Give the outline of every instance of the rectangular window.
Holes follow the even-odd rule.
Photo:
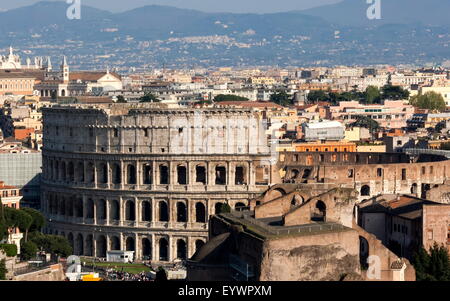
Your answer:
[[[402,180],[405,181],[406,179],[406,169],[402,169]]]

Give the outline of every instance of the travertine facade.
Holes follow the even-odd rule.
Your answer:
[[[43,109],[44,129],[42,209],[49,219],[48,232],[65,236],[73,243],[75,254],[105,257],[107,250],[135,250],[137,259],[150,259],[157,262],[171,262],[178,258],[184,259],[190,257],[207,239],[208,217],[218,211],[222,203],[227,203],[233,208],[248,205],[248,200],[256,196],[272,183],[269,151],[261,122],[251,110],[219,109],[209,109],[203,110],[158,108],[140,104],[133,107],[118,104],[102,107],[76,107],[64,106]]]

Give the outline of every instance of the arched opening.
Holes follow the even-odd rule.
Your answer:
[[[98,173],[98,181],[103,184],[105,184],[108,182],[108,178],[107,165],[105,163],[101,163],[99,164]]]
[[[65,209],[66,211],[65,207],[66,201],[63,197],[59,202],[58,211],[59,215],[65,215]]]
[[[113,184],[120,184],[121,182],[121,169],[119,164],[115,163],[112,166],[112,180]]]
[[[361,196],[370,196],[370,187],[368,185],[364,185],[363,187],[362,185],[361,192]]]
[[[246,184],[245,175],[245,168],[242,166],[237,166],[235,170],[235,185],[244,185]]]
[[[196,183],[203,183],[201,184],[206,185],[206,168],[203,166],[196,166]]]
[[[168,242],[165,238],[161,238],[159,241],[159,260],[162,261],[168,261],[169,257]]]
[[[418,187],[416,183],[414,183],[413,185],[412,183],[411,190],[411,194],[417,194],[418,190]]]
[[[177,169],[177,183],[180,185],[186,185],[187,183],[187,170],[185,166],[178,166]]]
[[[431,188],[430,184],[422,184],[422,189],[421,198],[426,199],[427,195],[427,193]]]
[[[169,183],[169,172],[168,167],[164,165],[160,165],[159,168],[160,184],[163,185],[168,185]]]
[[[144,260],[151,260],[152,258],[152,254],[151,243],[149,239],[145,238],[143,238],[142,241],[142,255]]]
[[[66,163],[63,161],[62,161],[60,166],[61,170],[60,169],[61,174],[60,178],[62,181],[66,181]]]
[[[200,240],[196,240],[195,242],[195,246],[196,252],[205,244],[204,241]]]
[[[226,185],[226,168],[223,166],[217,166],[215,170],[215,174],[216,178],[215,179],[215,184],[218,185]]]
[[[112,200],[110,203],[110,219],[117,221],[120,220],[120,208],[119,201],[115,200]]]
[[[168,206],[166,202],[162,201],[160,202],[159,203],[159,221],[164,222],[168,222],[169,220]]]
[[[177,242],[177,258],[183,260],[185,260],[187,257],[186,246],[186,242],[184,240],[180,239]]]
[[[85,181],[84,172],[84,166],[83,162],[79,162],[77,165],[77,169],[76,171],[78,175],[77,180],[77,181],[81,183]]]
[[[131,221],[135,221],[135,205],[134,201],[130,201],[132,200],[126,202],[125,211],[125,216],[126,220]]]
[[[103,235],[101,235],[97,238],[96,243],[96,256],[101,258],[105,258],[106,257],[107,247],[106,237]]]
[[[146,185],[152,184],[152,169],[150,165],[146,164],[144,164],[143,167],[143,184],[148,184]]]
[[[195,204],[196,218],[196,222],[199,223],[205,223],[206,221],[206,213],[205,206],[203,203],[199,202]]]
[[[187,222],[187,212],[186,205],[182,202],[178,202],[177,205],[177,222]]]
[[[292,170],[291,171],[291,175],[290,179],[293,180],[297,179],[297,177],[298,177],[300,173],[299,170],[295,169],[294,169]]]
[[[317,222],[325,222],[326,220],[326,205],[323,201],[319,200],[320,201],[317,201],[313,212],[311,220]]]
[[[95,168],[93,163],[89,162],[87,168],[87,182],[90,183],[94,183],[95,179]]]
[[[69,162],[68,167],[68,179],[70,182],[74,182],[75,179],[74,174],[74,166],[73,162]]]
[[[110,249],[113,250],[120,250],[121,248],[120,244],[120,240],[119,237],[115,236],[112,236],[110,239]]]
[[[97,211],[96,209],[97,219],[100,220],[105,220],[106,218],[107,213],[106,210],[106,201],[102,199],[101,199],[97,201]]]
[[[86,218],[93,219],[94,217],[94,201],[92,199],[88,199],[87,202],[86,214]]]
[[[75,202],[75,216],[78,218],[83,218],[83,200],[81,199],[77,199]]]
[[[143,201],[142,204],[142,221],[146,221],[147,222],[151,221],[151,205],[149,201]]]
[[[85,240],[85,248],[84,255],[89,256],[93,256],[93,238],[92,234],[91,234],[87,236]]]
[[[134,165],[130,164],[127,167],[127,184],[136,184],[136,167]]]
[[[66,216],[73,217],[74,215],[74,205],[73,198],[72,200],[71,198],[66,200]]]
[[[74,247],[74,238],[72,233],[70,231],[67,237],[70,247],[71,245],[72,250],[76,249]]]
[[[61,96],[64,97],[66,96],[66,92],[63,88],[63,90],[61,90]]]
[[[291,207],[298,206],[304,203],[304,199],[301,195],[295,194],[292,198],[291,203]]]
[[[220,214],[222,209],[223,203],[219,202],[215,204],[215,214]]]
[[[126,250],[129,251],[135,251],[135,242],[134,238],[130,237],[127,237],[126,242]]]
[[[246,205],[244,203],[240,202],[239,202],[235,204],[235,208],[233,208],[237,211],[242,211],[245,207],[246,209]]]
[[[360,249],[360,257],[359,255],[360,263],[361,267],[365,270],[368,269],[369,265],[367,260],[369,256],[369,246],[368,242],[364,237],[360,236],[359,235]]]
[[[83,255],[84,250],[84,246],[83,237],[81,234],[78,234],[76,238],[75,245],[75,255]]]

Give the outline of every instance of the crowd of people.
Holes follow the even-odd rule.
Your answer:
[[[143,272],[136,274],[132,274],[127,272],[119,271],[112,269],[108,269],[107,271],[106,269],[105,279],[103,280],[110,281],[154,281],[149,273]]]

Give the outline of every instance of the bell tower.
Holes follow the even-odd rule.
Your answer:
[[[64,83],[70,82],[69,81],[69,67],[67,63],[66,56],[63,57],[63,63],[62,61],[61,67],[62,79]]]

